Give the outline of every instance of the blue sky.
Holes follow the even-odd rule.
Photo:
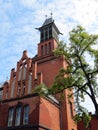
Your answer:
[[[55,22],[59,29],[63,34],[64,35],[59,38],[68,41],[68,34],[72,29],[78,25],[81,25],[86,28],[86,30],[92,33],[98,33],[98,1],[96,0],[0,0],[0,51],[0,82],[4,82],[8,76],[9,80],[10,77],[10,70],[15,67],[16,69],[16,64],[20,59],[24,50],[28,50],[28,55],[29,57],[33,57],[37,52],[37,45],[39,42],[39,32],[34,28],[40,27],[43,23],[45,19],[46,14],[49,18],[51,12],[53,13],[53,17],[55,21]]]

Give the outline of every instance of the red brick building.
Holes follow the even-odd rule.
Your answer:
[[[71,90],[65,90],[64,93],[64,100],[60,103],[55,97],[51,96],[44,98],[41,97],[36,94],[33,94],[32,91],[34,88],[42,83],[47,84],[45,85],[49,87],[53,84],[54,79],[58,72],[61,67],[66,68],[68,65],[67,61],[65,61],[64,57],[60,57],[58,58],[54,56],[53,51],[57,46],[57,43],[59,40],[58,36],[60,33],[52,18],[47,18],[49,19],[46,19],[42,26],[38,29],[40,32],[40,42],[38,45],[38,52],[36,56],[32,58],[28,58],[27,51],[24,51],[22,57],[18,63],[17,61],[17,65],[16,69],[12,69],[9,82],[5,82],[2,88],[0,88],[0,130],[53,130],[77,130],[77,127],[72,118],[74,114],[75,116],[74,100],[70,101],[69,102],[67,97],[69,92],[69,91],[73,91]]]

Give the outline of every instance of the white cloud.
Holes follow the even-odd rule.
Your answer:
[[[69,0],[42,0],[44,1],[38,0],[19,0],[17,1],[9,0],[7,1],[0,1],[1,3],[1,8],[0,15],[2,18],[2,24],[0,21],[1,34],[0,36],[3,36],[1,44],[9,44],[10,47],[14,47],[20,45],[21,50],[23,47],[22,43],[24,42],[24,48],[27,48],[28,49],[26,42],[30,45],[32,44],[32,51],[33,49],[33,45],[38,43],[33,43],[39,41],[39,32],[37,35],[37,31],[33,28],[39,27],[41,26],[45,19],[45,18],[46,13],[49,17],[51,12],[53,13],[53,17],[59,29],[63,34],[64,35],[60,37],[65,40],[68,36],[69,31],[71,31],[73,27],[77,26],[79,24],[84,25],[87,29],[87,30],[98,33],[98,29],[96,28],[98,25],[97,20],[98,22],[98,16],[96,12],[98,11],[98,2],[95,0],[90,1],[88,0],[73,0],[75,1]],[[6,43],[7,39],[9,43]],[[6,38],[6,40],[3,39]]]
[[[33,6],[34,6],[34,5],[36,1],[37,0],[21,0],[21,4],[23,4],[23,6],[30,8]]]

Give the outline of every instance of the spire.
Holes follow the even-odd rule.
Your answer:
[[[47,18],[46,16],[46,19],[42,26],[45,26],[54,22],[52,19],[53,18]]]
[[[35,29],[38,29],[40,32],[40,42],[42,42],[53,38],[57,41],[59,41],[59,39],[58,35],[61,34],[59,30],[55,24],[53,18],[52,19],[53,15],[53,14],[51,11],[50,15],[51,15],[48,19],[46,14],[45,16],[46,18],[44,22],[41,27]]]

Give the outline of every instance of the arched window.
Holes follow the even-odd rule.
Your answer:
[[[44,46],[42,44],[41,49],[41,55],[44,55]]]
[[[16,109],[16,115],[15,122],[15,126],[19,126],[20,125],[21,115],[21,106],[18,106]]]
[[[13,108],[9,108],[8,117],[8,127],[11,127],[13,124],[13,118],[14,112],[14,108],[12,107]]]
[[[29,105],[25,105],[27,106],[24,106],[24,110],[23,119],[23,124],[26,125],[28,124],[29,118]]]

